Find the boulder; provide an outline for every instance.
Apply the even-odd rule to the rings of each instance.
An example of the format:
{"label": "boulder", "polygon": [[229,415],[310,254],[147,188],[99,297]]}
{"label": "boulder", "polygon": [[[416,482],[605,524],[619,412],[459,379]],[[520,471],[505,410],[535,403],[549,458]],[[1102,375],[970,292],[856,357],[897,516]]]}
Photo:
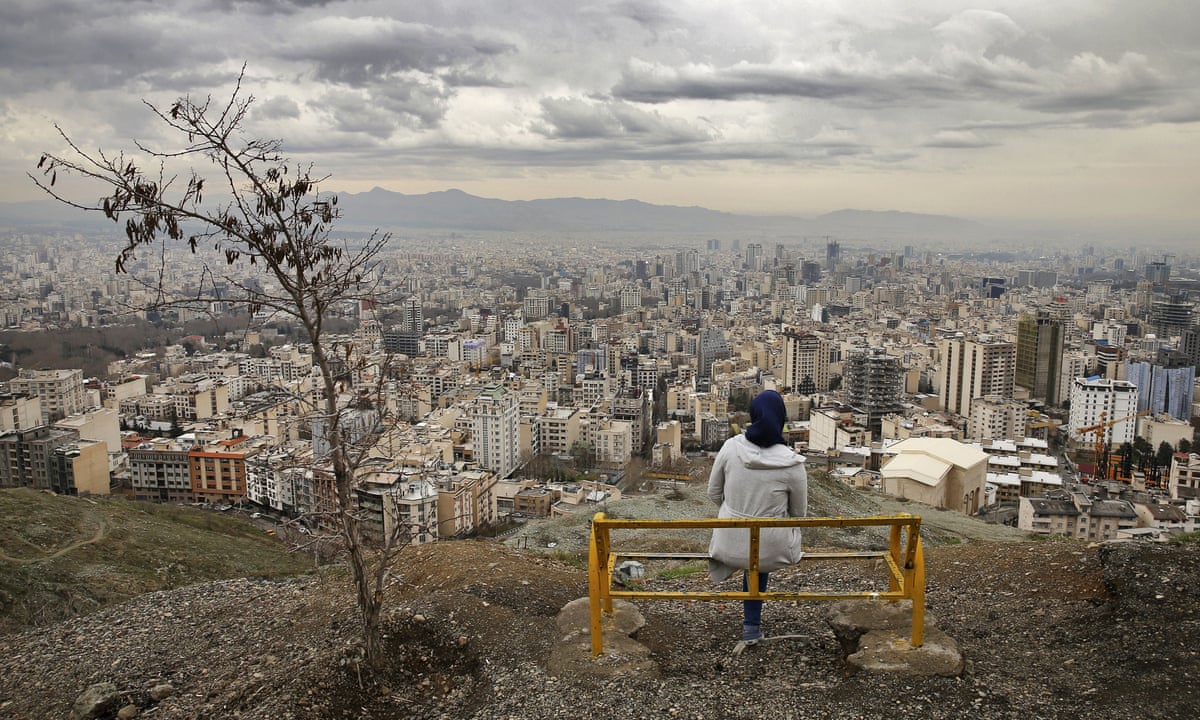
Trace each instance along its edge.
{"label": "boulder", "polygon": [[592,675],[602,677],[613,677],[633,673],[639,676],[657,675],[658,667],[651,657],[650,649],[635,639],[637,632],[646,625],[645,618],[634,604],[627,601],[614,601],[614,614],[602,616],[603,652],[599,657],[591,657],[591,634],[589,598],[583,597],[568,603],[559,613],[556,623],[560,633],[552,647],[547,669],[552,673]]}
{"label": "boulder", "polygon": [[91,720],[113,714],[121,700],[117,686],[112,683],[99,683],[88,688],[78,696],[72,708],[71,719],[76,720]]}
{"label": "boulder", "polygon": [[930,613],[925,615],[923,644],[919,647],[911,646],[911,601],[891,603],[884,601],[843,601],[833,604],[826,618],[840,644],[845,661],[852,671],[891,672],[915,676],[958,676],[963,672],[965,664],[955,641],[939,629]]}

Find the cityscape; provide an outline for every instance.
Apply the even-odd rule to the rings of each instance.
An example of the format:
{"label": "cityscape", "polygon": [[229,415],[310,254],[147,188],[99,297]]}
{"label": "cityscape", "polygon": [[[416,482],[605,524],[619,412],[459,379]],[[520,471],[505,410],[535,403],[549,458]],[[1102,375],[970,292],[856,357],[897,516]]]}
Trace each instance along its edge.
{"label": "cityscape", "polygon": [[[165,2],[58,0],[0,5],[0,718],[161,718],[841,718],[1186,717],[1200,707],[1200,624],[1200,259],[1196,169],[1200,160],[1200,5],[1161,0],[814,2],[635,0],[544,2],[301,0]],[[746,477],[788,477],[758,510],[728,503],[746,488],[725,460],[744,445]],[[722,556],[720,528],[746,531],[746,563]],[[787,562],[767,561],[787,527]]]}
{"label": "cityscape", "polygon": [[[416,544],[467,536],[524,519],[584,511],[645,485],[646,477],[701,476],[704,460],[743,422],[750,398],[764,389],[778,389],[787,400],[790,442],[848,485],[1043,533],[1092,540],[1192,532],[1197,523],[1200,456],[1191,453],[1200,326],[1194,312],[1198,258],[1086,247],[1045,257],[983,250],[948,253],[823,237],[774,242],[727,236],[686,241],[676,235],[591,245],[462,232],[427,240],[399,237],[378,257],[371,298],[343,302],[337,309],[337,341],[353,348],[354,363],[339,374],[342,431],[372,440],[371,458],[358,469],[355,500],[378,538],[402,521]],[[241,506],[284,519],[315,517],[334,506],[317,403],[321,386],[308,348],[294,325],[265,312],[249,314],[232,289],[259,276],[249,263],[233,264],[228,281],[214,281],[200,259],[186,252],[140,257],[121,274],[111,267],[117,244],[106,237],[11,232],[6,241],[4,322],[7,381],[2,401],[0,485],[85,495],[114,493],[156,502]],[[82,367],[63,357],[38,368],[21,364],[29,349],[17,337],[53,338],[73,329],[108,331],[130,324],[159,329],[162,345],[110,349],[105,362]],[[165,286],[178,301],[154,309]]]}

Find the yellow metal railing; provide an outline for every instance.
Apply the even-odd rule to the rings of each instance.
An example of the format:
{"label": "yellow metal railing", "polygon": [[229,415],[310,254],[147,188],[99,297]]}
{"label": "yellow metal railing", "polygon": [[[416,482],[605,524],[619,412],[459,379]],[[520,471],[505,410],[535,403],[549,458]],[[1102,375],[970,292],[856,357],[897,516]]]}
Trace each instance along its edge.
{"label": "yellow metal railing", "polygon": [[[657,520],[608,519],[603,512],[593,517],[589,551],[589,591],[592,655],[596,656],[603,652],[602,614],[612,615],[614,599],[643,600],[815,600],[912,600],[911,646],[915,648],[923,645],[925,574],[923,552],[920,540],[920,517],[906,514],[889,516],[836,517]],[[613,550],[610,531],[618,529],[676,529],[681,528],[748,528],[750,565],[747,591],[709,591],[685,592],[634,590],[614,590],[612,575],[619,559],[708,559],[707,553],[631,552]],[[889,591],[809,592],[758,592],[759,535],[762,528],[777,527],[842,527],[847,526],[890,526],[890,543],[887,551],[804,553],[803,560],[858,559],[878,559],[885,561],[889,579]]]}

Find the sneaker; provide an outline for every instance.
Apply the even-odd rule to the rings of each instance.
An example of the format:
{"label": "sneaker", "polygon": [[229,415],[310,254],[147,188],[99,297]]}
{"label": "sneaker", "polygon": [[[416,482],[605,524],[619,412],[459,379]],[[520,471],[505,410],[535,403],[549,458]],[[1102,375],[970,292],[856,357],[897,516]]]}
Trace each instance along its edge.
{"label": "sneaker", "polygon": [[745,624],[744,623],[742,641],[748,645],[752,645],[757,643],[763,638],[763,634],[759,625]]}

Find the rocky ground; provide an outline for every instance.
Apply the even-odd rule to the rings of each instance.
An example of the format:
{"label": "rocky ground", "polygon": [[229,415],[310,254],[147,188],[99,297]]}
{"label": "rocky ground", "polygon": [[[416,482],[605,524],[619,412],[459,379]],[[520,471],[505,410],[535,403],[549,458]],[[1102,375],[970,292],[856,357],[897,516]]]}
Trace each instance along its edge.
{"label": "rocky ground", "polygon": [[[586,572],[579,566],[493,542],[440,543],[407,552],[387,622],[390,664],[381,674],[370,676],[360,664],[354,612],[343,572],[279,581],[233,580],[153,594],[48,628],[0,637],[0,718],[70,718],[73,702],[88,687],[111,682],[117,697],[107,716],[162,718],[552,718],[588,715],[624,717],[1030,718],[1184,718],[1200,711],[1200,543],[1165,546],[1136,543],[1089,546],[1069,541],[1002,543],[978,541],[928,548],[928,609],[965,655],[966,669],[960,677],[913,678],[887,674],[848,674],[821,604],[780,602],[766,606],[766,632],[796,637],[761,644],[736,657],[731,654],[739,628],[739,608],[714,602],[642,602],[647,624],[637,638],[651,649],[655,667],[631,674],[570,673],[548,662],[559,608],[586,593]],[[776,587],[878,582],[870,568],[808,563],[776,574]],[[668,572],[648,581],[662,588],[706,586],[705,575]]]}

